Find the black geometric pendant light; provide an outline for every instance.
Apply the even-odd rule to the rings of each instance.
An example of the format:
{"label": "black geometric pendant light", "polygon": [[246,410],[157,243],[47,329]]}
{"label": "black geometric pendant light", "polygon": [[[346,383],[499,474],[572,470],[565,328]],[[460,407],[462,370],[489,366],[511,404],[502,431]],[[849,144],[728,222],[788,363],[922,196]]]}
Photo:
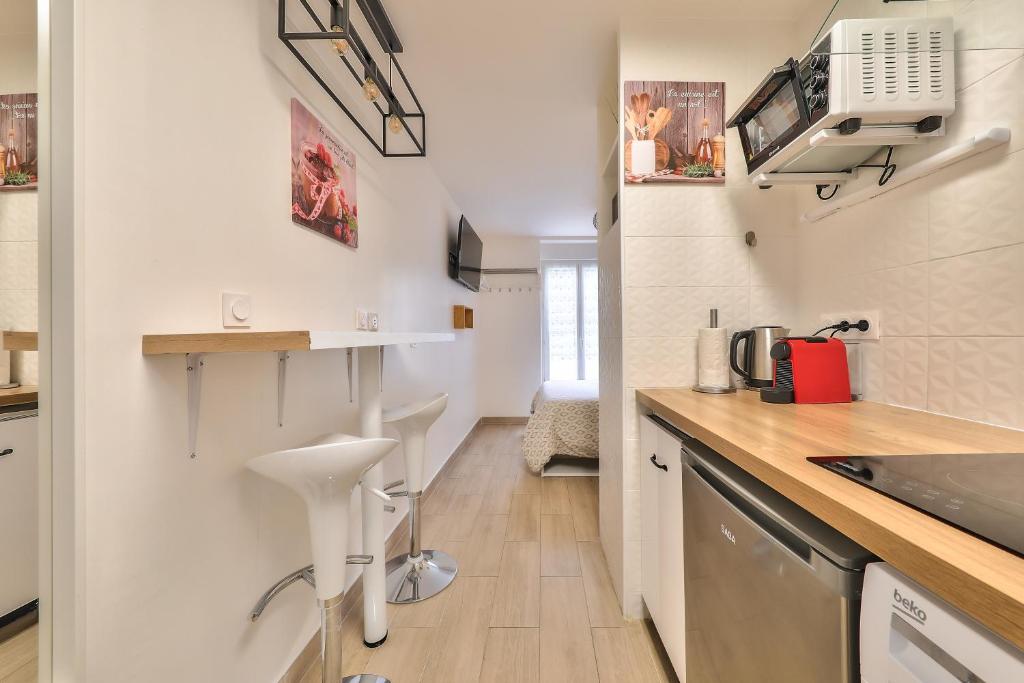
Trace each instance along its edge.
{"label": "black geometric pendant light", "polygon": [[[425,113],[396,57],[404,49],[380,0],[279,0],[278,17],[278,36],[297,59],[383,157],[426,157],[426,133]],[[359,103],[353,86],[339,82],[347,71],[369,105],[371,117],[380,116],[380,132],[370,132],[378,127],[367,123],[356,113],[358,105],[366,109],[365,103]],[[356,27],[357,23],[370,31],[379,49],[376,59]],[[337,58],[343,66],[340,74],[322,66]],[[289,15],[288,5],[293,7],[293,16]],[[306,26],[310,30],[294,30]]]}

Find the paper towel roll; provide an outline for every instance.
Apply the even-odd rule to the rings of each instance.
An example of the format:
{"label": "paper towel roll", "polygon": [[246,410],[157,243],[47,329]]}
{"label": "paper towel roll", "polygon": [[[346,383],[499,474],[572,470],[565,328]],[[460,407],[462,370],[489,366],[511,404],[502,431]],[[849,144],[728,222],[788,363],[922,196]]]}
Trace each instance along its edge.
{"label": "paper towel roll", "polygon": [[728,343],[727,332],[725,328],[700,328],[698,332],[698,382],[700,386],[719,387],[730,387],[730,377],[728,355]]}

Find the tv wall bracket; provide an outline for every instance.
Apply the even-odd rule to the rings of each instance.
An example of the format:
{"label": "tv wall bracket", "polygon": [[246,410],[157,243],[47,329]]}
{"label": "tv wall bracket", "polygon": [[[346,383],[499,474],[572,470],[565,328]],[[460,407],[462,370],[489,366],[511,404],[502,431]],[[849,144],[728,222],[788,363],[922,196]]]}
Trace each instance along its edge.
{"label": "tv wall bracket", "polygon": [[[278,0],[278,37],[376,150],[384,157],[426,157],[426,123],[425,112],[395,55],[403,52],[403,47],[380,0],[326,0],[328,16],[327,23],[311,5],[311,0]],[[369,78],[380,92],[371,104],[381,120],[379,136],[373,132],[356,116],[330,81],[330,74],[320,74],[298,47],[309,41],[344,41],[349,48],[337,55],[357,84],[362,88]],[[374,58],[352,23],[353,3],[371,30],[387,61],[387,75]],[[318,31],[289,31],[288,3],[300,4]],[[394,144],[389,151],[389,136],[400,134],[411,142],[416,151],[393,151]],[[392,72],[397,75],[409,99],[404,105],[393,87]],[[389,134],[389,121],[393,116],[401,125]]]}

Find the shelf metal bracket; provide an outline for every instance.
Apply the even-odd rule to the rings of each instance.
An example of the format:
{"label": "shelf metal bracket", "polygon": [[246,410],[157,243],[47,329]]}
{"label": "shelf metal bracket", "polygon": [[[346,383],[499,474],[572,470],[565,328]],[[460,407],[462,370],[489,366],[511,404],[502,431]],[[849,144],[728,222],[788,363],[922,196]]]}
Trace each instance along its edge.
{"label": "shelf metal bracket", "polygon": [[346,348],[347,364],[348,389],[349,393],[349,403],[353,403],[353,348]]}
{"label": "shelf metal bracket", "polygon": [[283,427],[284,410],[286,389],[287,362],[290,355],[287,351],[278,351],[278,357],[277,412],[278,426]]}
{"label": "shelf metal bracket", "polygon": [[193,459],[197,458],[197,450],[196,446],[200,409],[202,370],[204,366],[204,353],[185,353],[186,367],[187,397],[188,433],[188,445],[189,457]]}

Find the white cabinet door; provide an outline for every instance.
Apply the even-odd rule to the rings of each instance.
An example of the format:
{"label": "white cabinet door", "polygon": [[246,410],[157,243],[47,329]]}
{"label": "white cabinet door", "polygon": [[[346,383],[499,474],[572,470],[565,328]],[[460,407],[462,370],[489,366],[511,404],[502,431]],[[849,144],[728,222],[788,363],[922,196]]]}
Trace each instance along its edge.
{"label": "white cabinet door", "polygon": [[641,586],[643,598],[649,612],[656,623],[660,620],[659,597],[661,581],[659,575],[660,566],[659,551],[661,540],[659,532],[659,521],[661,514],[658,499],[662,471],[651,462],[651,456],[658,458],[659,436],[663,431],[649,417],[642,417],[640,426],[641,516]]}
{"label": "white cabinet door", "polygon": [[686,671],[685,658],[684,595],[683,570],[683,511],[681,443],[678,437],[659,428],[658,460],[668,470],[658,470],[659,479],[658,503],[660,514],[658,522],[659,543],[658,572],[660,584],[658,591],[659,609],[658,632],[680,680],[684,680]]}
{"label": "white cabinet door", "polygon": [[37,472],[37,439],[38,417],[23,417],[5,414],[0,421],[0,617],[38,598],[37,555],[38,517]]}

